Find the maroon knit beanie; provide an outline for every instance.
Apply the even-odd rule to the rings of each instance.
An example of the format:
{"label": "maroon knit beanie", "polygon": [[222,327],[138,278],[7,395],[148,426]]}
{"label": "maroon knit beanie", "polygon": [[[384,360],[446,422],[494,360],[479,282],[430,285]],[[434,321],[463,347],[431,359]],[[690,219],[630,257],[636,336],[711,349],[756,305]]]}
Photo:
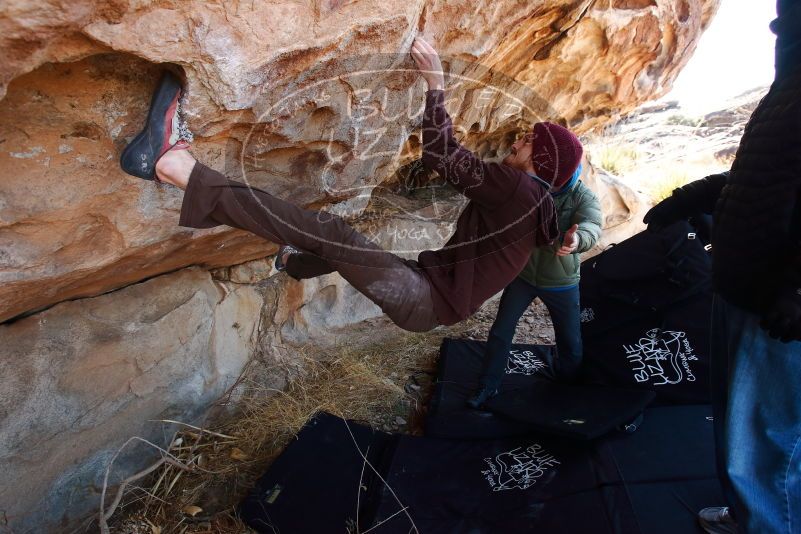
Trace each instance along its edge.
{"label": "maroon knit beanie", "polygon": [[583,153],[583,148],[579,140],[572,132],[561,126],[548,122],[535,123],[532,129],[533,141],[532,161],[536,175],[543,180],[551,184],[554,188],[558,188],[568,182],[580,164]]}

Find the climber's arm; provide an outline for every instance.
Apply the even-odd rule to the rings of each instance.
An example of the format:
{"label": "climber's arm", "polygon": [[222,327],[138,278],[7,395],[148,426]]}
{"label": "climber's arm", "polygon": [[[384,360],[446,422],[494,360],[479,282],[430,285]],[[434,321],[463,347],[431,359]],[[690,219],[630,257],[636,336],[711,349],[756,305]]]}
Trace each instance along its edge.
{"label": "climber's arm", "polygon": [[426,93],[426,104],[423,119],[423,147],[422,162],[427,169],[435,171],[467,197],[482,204],[494,206],[501,204],[508,199],[517,186],[519,178],[510,168],[494,163],[486,163],[458,143],[453,134],[453,124],[445,108],[444,81],[441,64],[436,51],[423,40],[418,38],[412,48],[412,55],[428,85],[429,89]]}

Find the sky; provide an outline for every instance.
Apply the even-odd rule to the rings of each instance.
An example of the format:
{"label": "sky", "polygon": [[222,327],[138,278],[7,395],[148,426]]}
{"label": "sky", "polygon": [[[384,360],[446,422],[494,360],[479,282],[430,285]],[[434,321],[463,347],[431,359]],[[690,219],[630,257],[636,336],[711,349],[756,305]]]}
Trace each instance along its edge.
{"label": "sky", "polygon": [[678,100],[682,108],[689,112],[703,113],[720,109],[719,104],[748,90],[756,87],[769,85],[773,79],[775,37],[767,25],[775,18],[775,0],[722,0],[720,7],[709,27],[701,37],[696,51],[675,81],[673,89],[663,100]]}

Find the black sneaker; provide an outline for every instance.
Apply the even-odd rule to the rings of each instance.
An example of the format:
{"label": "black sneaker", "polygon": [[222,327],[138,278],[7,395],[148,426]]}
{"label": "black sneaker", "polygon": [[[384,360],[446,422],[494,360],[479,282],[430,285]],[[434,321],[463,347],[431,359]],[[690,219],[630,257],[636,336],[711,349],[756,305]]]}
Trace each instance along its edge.
{"label": "black sneaker", "polygon": [[483,386],[472,396],[466,401],[467,406],[477,410],[482,409],[484,404],[489,400],[498,394],[498,389],[485,386]]}
{"label": "black sneaker", "polygon": [[120,166],[127,173],[146,180],[158,180],[155,171],[156,162],[170,149],[187,149],[193,137],[181,120],[180,103],[182,88],[180,80],[170,72],[165,71],[152,97],[150,107],[144,128],[124,149],[120,158]]}
{"label": "black sneaker", "polygon": [[700,525],[707,533],[714,534],[735,534],[739,533],[737,524],[731,515],[728,507],[710,507],[701,510],[698,514],[698,520]]}
{"label": "black sneaker", "polygon": [[279,249],[276,256],[274,264],[276,271],[282,272],[286,270],[286,264],[283,259],[284,255],[292,256],[291,255],[300,253],[301,252],[290,245],[282,245]]}

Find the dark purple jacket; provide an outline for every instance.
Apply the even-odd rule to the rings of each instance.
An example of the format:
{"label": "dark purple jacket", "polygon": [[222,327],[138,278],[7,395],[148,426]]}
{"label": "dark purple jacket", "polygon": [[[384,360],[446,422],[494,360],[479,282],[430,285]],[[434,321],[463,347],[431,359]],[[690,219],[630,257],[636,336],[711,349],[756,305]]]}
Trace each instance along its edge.
{"label": "dark purple jacket", "polygon": [[452,122],[444,107],[444,92],[438,89],[426,92],[426,106],[423,122],[423,165],[430,170],[434,170],[470,200],[458,218],[454,234],[442,249],[422,251],[417,261],[431,282],[436,316],[442,325],[450,325],[469,317],[489,298],[508,285],[524,267],[534,247],[550,244],[559,235],[553,201],[546,188],[522,171],[502,164],[484,162],[454,140]]}

